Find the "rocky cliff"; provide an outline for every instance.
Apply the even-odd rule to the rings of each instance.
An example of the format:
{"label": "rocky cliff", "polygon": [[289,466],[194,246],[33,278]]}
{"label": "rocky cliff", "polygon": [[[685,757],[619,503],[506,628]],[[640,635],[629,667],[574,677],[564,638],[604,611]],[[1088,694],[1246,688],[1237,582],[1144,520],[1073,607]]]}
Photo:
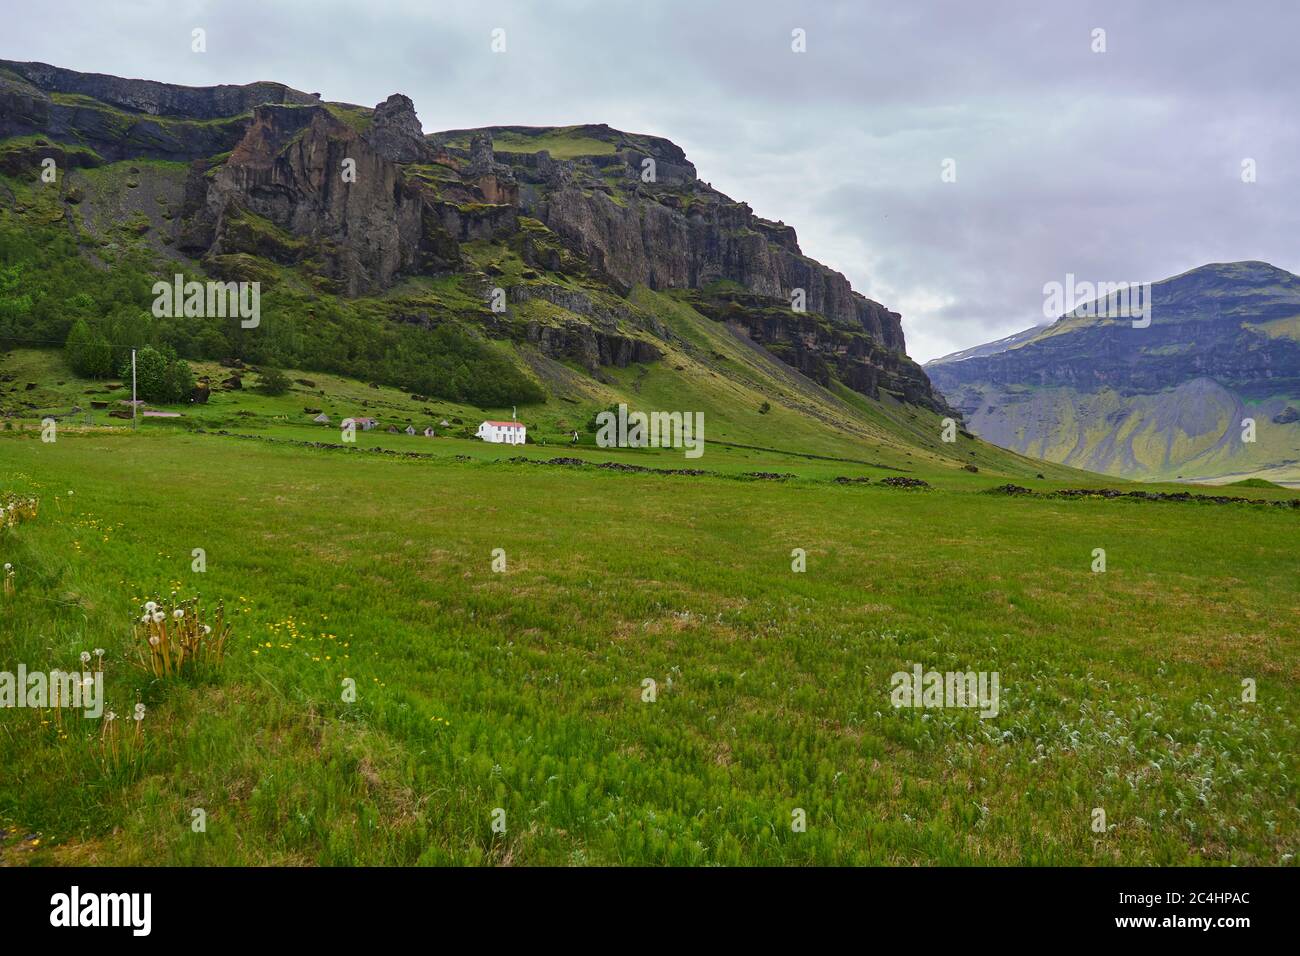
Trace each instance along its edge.
{"label": "rocky cliff", "polygon": [[[508,148],[497,148],[493,158],[507,167],[520,184],[520,206],[569,242],[599,269],[625,286],[642,283],[652,288],[701,288],[728,280],[755,294],[789,303],[794,290],[803,290],[806,309],[839,323],[857,326],[890,351],[905,352],[900,316],[853,291],[846,277],[801,254],[794,227],[756,217],[747,204],[735,201],[697,179],[695,169],[678,146],[661,138],[623,133],[603,125],[565,128],[561,141],[585,142],[588,154],[565,160],[554,160],[544,146],[556,140],[552,129],[500,127],[481,132],[507,137]],[[470,131],[434,135],[441,143]]]}
{"label": "rocky cliff", "polygon": [[[214,263],[230,253],[254,253],[286,264],[314,259],[316,271],[334,280],[339,291],[351,296],[387,290],[399,274],[456,265],[454,246],[440,230],[416,187],[406,182],[399,168],[364,137],[321,106],[263,105],[256,107],[242,137],[226,161],[208,171],[201,162],[193,167],[192,175],[210,180],[199,207],[188,212],[181,247]],[[271,229],[248,229],[250,214],[267,222]]]}
{"label": "rocky cliff", "polygon": [[[549,353],[576,358],[585,366],[653,361],[663,324],[623,301],[638,287],[681,293],[708,314],[824,386],[836,381],[864,394],[949,411],[919,366],[907,358],[899,315],[855,292],[845,277],[802,254],[793,227],[767,220],[702,182],[680,148],[666,140],[596,125],[560,128],[499,127],[425,135],[411,99],[396,93],[372,109],[328,101],[275,83],[195,88],[76,72],[43,64],[0,61],[0,138],[8,139],[0,164],[21,174],[54,149],[66,165],[94,166],[141,160],[184,164],[184,189],[159,190],[167,209],[161,241],[223,277],[270,276],[262,262],[292,269],[320,291],[352,297],[385,295],[412,277],[456,277],[455,319],[476,322],[489,333],[534,343]],[[508,302],[548,304],[513,321],[487,308],[496,288],[505,289]],[[582,313],[555,304],[555,289],[577,284],[601,307]],[[437,324],[439,315],[385,302],[397,321]]]}

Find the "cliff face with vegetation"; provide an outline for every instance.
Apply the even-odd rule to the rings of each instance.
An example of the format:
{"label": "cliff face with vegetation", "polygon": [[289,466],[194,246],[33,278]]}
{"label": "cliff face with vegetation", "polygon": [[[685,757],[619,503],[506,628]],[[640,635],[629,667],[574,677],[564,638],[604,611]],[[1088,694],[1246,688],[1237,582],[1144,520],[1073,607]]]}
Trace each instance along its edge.
{"label": "cliff face with vegetation", "polygon": [[[1129,477],[1206,478],[1260,476],[1290,483],[1300,478],[1300,277],[1262,262],[1210,264],[1152,285],[1152,320],[1147,328],[1135,328],[1129,319],[1096,317],[1077,310],[1054,323],[927,364],[932,380],[965,416],[972,433],[1016,451],[1081,468]],[[1253,433],[1241,424],[1247,418],[1254,423]]]}
{"label": "cliff face with vegetation", "polygon": [[[39,175],[41,159],[52,156],[61,167],[100,173],[65,189],[69,229],[97,242],[127,219],[151,254],[223,279],[258,279],[292,301],[303,321],[317,311],[362,314],[411,330],[453,324],[467,334],[522,343],[595,374],[604,366],[656,361],[673,334],[655,310],[635,303],[637,288],[666,293],[761,347],[818,384],[948,412],[921,368],[906,356],[899,315],[853,291],[845,277],[801,254],[794,228],[764,219],[701,181],[679,146],[661,138],[622,132],[600,125],[559,128],[502,127],[424,134],[411,100],[397,93],[373,109],[333,102],[271,82],[197,89],[76,72],[40,64],[0,62],[0,173],[22,180]],[[505,311],[490,308],[497,289],[504,293]],[[112,178],[119,173],[112,189],[89,188]],[[807,308],[791,309],[797,295]]]}

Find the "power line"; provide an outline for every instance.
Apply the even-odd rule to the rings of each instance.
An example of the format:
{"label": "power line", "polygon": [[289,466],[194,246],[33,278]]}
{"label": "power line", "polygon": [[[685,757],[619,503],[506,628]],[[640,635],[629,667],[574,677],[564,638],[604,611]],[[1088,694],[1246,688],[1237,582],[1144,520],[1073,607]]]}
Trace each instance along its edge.
{"label": "power line", "polygon": [[[62,345],[66,344],[66,340],[61,343],[55,340],[35,339],[29,339],[4,335],[0,335],[0,341],[4,341],[21,342],[31,344],[49,344]],[[111,346],[115,343],[105,343]]]}
{"label": "power line", "polygon": [[[44,344],[62,347],[66,345],[66,340],[36,339],[10,336],[0,333],[0,341],[7,342],[20,342],[26,344]],[[102,344],[118,348],[132,348],[139,349],[149,346],[147,342],[143,344],[133,343],[122,343],[102,341],[93,344]]]}

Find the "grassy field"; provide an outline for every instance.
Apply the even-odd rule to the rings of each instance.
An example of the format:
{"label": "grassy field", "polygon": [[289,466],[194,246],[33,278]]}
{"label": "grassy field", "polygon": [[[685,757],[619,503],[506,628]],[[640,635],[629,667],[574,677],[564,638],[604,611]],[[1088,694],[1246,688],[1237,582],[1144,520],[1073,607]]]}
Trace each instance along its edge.
{"label": "grassy field", "polygon": [[[933,491],[882,487],[891,469],[710,445],[699,462],[668,452],[579,451],[580,457],[728,473],[694,478],[507,462],[506,457],[569,454],[556,448],[492,449],[468,441],[367,434],[362,440],[431,456],[413,459],[288,444],[322,434],[265,408],[249,420],[258,442],[150,422],[137,432],[66,428],[49,444],[33,429],[0,432],[0,490],[40,496],[40,516],[0,533],[0,560],[14,565],[15,594],[0,599],[0,669],[75,667],[79,652],[104,648],[108,707],[123,716],[145,703],[139,743],[106,760],[99,721],[29,709],[0,710],[0,861],[16,863],[323,864],[1293,864],[1297,841],[1298,511],[1261,506],[991,495],[1007,476],[921,461],[910,467]],[[146,599],[223,601],[235,624],[225,668],[203,681],[154,680],[133,664],[132,624]],[[999,672],[1001,713],[983,721],[972,710],[891,708],[890,675],[921,663],[926,669]],[[788,482],[739,479],[745,469],[796,473]],[[1083,483],[1059,477],[1016,481],[1044,491]],[[791,571],[793,548],[807,550],[807,571]],[[1106,549],[1107,572],[1092,573],[1093,549]],[[206,572],[192,571],[192,549],[205,549]],[[1257,702],[1242,702],[1245,678],[1257,682]],[[791,830],[794,810],[806,812],[806,833]],[[862,475],[869,484],[837,485],[832,477]],[[206,832],[193,832],[194,809],[206,812]],[[657,700],[643,701],[644,679],[656,681]],[[342,700],[345,679],[356,681],[356,702]],[[1288,491],[1232,489],[1262,499]]]}
{"label": "grassy field", "polygon": [[[954,444],[942,443],[939,415],[896,402],[872,402],[847,390],[835,395],[804,380],[766,353],[741,344],[722,328],[687,311],[679,330],[698,336],[702,349],[719,356],[710,367],[679,353],[664,362],[607,370],[601,383],[533,352],[526,355],[561,397],[517,410],[536,444],[510,453],[548,457],[563,453],[574,430],[581,432],[581,445],[594,459],[654,460],[659,452],[636,450],[598,450],[586,426],[595,412],[623,401],[632,409],[699,410],[705,415],[707,443],[717,451],[702,468],[741,470],[812,460],[809,454],[831,460],[824,473],[842,475],[848,466],[864,463],[910,472],[918,469],[964,483],[964,464],[1022,478],[1060,479],[1079,486],[1098,476],[1020,456],[959,434]],[[141,428],[180,430],[196,428],[325,442],[340,441],[339,422],[348,417],[368,416],[378,419],[382,430],[357,433],[357,445],[449,454],[446,436],[470,434],[483,418],[510,418],[511,408],[484,410],[324,373],[288,371],[294,383],[288,394],[272,397],[258,392],[259,374],[242,371],[246,387],[234,392],[220,388],[234,370],[209,362],[191,362],[196,374],[208,376],[216,387],[207,405],[157,406],[180,413],[180,419],[146,421]],[[71,425],[122,426],[109,412],[131,396],[129,383],[80,380],[68,370],[59,350],[16,349],[0,359],[0,408],[31,428],[49,414]],[[404,429],[410,423],[420,432],[431,425],[440,437],[434,444],[422,436],[388,435],[388,425]],[[461,443],[454,453],[478,455],[499,453],[475,441]],[[664,467],[692,466],[680,451],[662,456]],[[660,295],[652,301],[672,316],[672,301]],[[317,409],[330,416],[329,427],[312,423]],[[90,402],[105,401],[110,408],[95,410]],[[769,397],[770,412],[758,410]]]}

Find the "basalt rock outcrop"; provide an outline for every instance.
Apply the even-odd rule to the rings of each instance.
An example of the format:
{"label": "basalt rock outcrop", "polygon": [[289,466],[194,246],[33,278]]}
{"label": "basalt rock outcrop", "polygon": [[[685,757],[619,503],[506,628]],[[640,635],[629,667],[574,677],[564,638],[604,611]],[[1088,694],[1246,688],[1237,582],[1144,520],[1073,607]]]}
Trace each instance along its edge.
{"label": "basalt rock outcrop", "polygon": [[406,95],[395,93],[374,109],[370,128],[365,135],[367,142],[382,156],[389,161],[399,163],[419,163],[431,161],[433,153],[426,140],[412,101]]}
{"label": "basalt rock outcrop", "polygon": [[[244,251],[285,263],[314,258],[321,273],[335,281],[345,295],[375,293],[390,287],[398,274],[454,265],[454,246],[417,188],[405,181],[397,165],[384,157],[367,139],[320,106],[263,105],[256,107],[244,135],[225,162],[216,167],[199,208],[192,211],[181,248],[212,260]],[[191,175],[208,177],[196,167]]]}
{"label": "basalt rock outcrop", "polygon": [[547,355],[574,360],[593,373],[600,366],[626,367],[631,364],[654,361],[661,357],[662,351],[646,338],[628,333],[631,328],[643,330],[660,339],[666,336],[666,330],[654,317],[640,311],[609,304],[578,290],[548,285],[544,286],[518,286],[511,291],[511,300],[515,302],[542,300],[556,306],[565,313],[580,317],[582,321],[563,321],[546,324],[536,321],[527,322],[523,330],[526,340],[538,346]]}
{"label": "basalt rock outcrop", "polygon": [[770,297],[737,293],[718,293],[697,295],[692,300],[697,310],[716,321],[725,322],[819,384],[829,387],[834,379],[863,394],[877,399],[885,391],[908,403],[917,404],[946,413],[952,411],[933,397],[929,381],[919,367],[903,353],[886,347],[873,335],[849,323],[835,323],[818,314],[796,313],[773,305]]}
{"label": "basalt rock outcrop", "polygon": [[299,92],[282,84],[267,82],[199,88],[73,71],[46,64],[0,61],[0,136],[44,135],[88,146],[105,159],[148,158],[189,161],[230,151],[239,140],[255,106],[266,104],[309,104],[321,102],[318,95]]}
{"label": "basalt rock outcrop", "polygon": [[904,345],[900,316],[852,291],[847,278],[801,255],[792,228],[757,218],[745,203],[732,202],[717,193],[705,192],[688,214],[676,206],[674,194],[636,187],[632,192],[640,201],[619,203],[607,193],[565,185],[524,208],[573,245],[597,267],[627,286],[642,283],[652,288],[702,288],[719,281],[734,281],[753,293],[789,303],[796,290],[803,290],[806,309],[841,323],[857,325],[888,349],[903,351]]}

